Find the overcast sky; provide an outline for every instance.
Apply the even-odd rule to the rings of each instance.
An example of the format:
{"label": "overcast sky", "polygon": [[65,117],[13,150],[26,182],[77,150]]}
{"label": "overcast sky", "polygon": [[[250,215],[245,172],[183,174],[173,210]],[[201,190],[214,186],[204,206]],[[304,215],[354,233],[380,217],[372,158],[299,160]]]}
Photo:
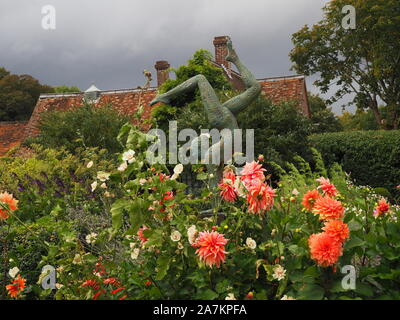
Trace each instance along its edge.
{"label": "overcast sky", "polygon": [[[202,48],[215,52],[212,42],[214,36],[230,35],[241,59],[258,78],[289,75],[294,74],[290,69],[291,63],[287,55],[292,48],[291,35],[306,24],[312,25],[322,19],[322,8],[327,0],[126,0],[0,0],[0,65],[14,73],[20,74],[24,73],[32,75],[42,83],[54,86],[59,85],[75,85],[84,91],[94,82],[99,89],[110,89],[133,88],[146,83],[141,71],[148,68],[153,74],[153,86],[156,79],[154,65],[156,60],[168,60],[172,66],[176,67],[186,62],[197,49]],[[42,9],[43,5],[53,5],[56,10],[56,30],[46,30],[42,29]],[[312,85],[313,79],[308,79],[308,89],[313,92],[319,92]],[[335,112],[340,112],[340,106],[334,106]]]}

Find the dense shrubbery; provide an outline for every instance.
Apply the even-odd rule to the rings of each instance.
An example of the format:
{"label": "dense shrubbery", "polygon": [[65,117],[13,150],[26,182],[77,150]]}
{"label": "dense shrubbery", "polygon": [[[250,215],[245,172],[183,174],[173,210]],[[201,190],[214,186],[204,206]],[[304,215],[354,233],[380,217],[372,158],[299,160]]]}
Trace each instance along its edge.
{"label": "dense shrubbery", "polygon": [[[49,247],[47,243],[55,241],[61,237],[71,238],[75,234],[77,243],[84,243],[84,235],[93,230],[110,226],[109,211],[112,201],[112,196],[118,195],[118,188],[113,188],[113,194],[106,194],[107,189],[99,188],[94,189],[92,185],[92,178],[100,169],[107,170],[115,167],[117,162],[110,160],[106,150],[100,150],[96,148],[76,149],[74,155],[65,150],[44,149],[34,144],[33,148],[34,154],[31,158],[0,158],[0,192],[6,190],[19,200],[18,207],[20,224],[13,224],[8,230],[4,225],[0,229],[0,249],[3,253],[8,251],[9,261],[4,260],[2,255],[0,266],[0,274],[5,275],[8,268],[17,264],[20,269],[26,270],[25,276],[30,283],[36,282],[40,274],[40,269],[38,265],[43,258],[49,254]],[[27,298],[37,298],[40,293],[27,291]],[[2,287],[1,294],[8,280],[2,276],[0,280]]]}
{"label": "dense shrubbery", "polygon": [[336,162],[341,164],[346,172],[350,174],[352,179],[359,185],[368,185],[374,187],[383,187],[390,191],[393,195],[398,194],[396,190],[396,186],[400,185],[400,131],[358,131],[352,132],[329,133],[311,136],[310,141],[322,154],[326,163],[330,165]]}
{"label": "dense shrubbery", "polygon": [[[280,173],[275,191],[268,185],[268,177],[257,163],[247,164],[239,178],[228,167],[220,187],[221,193],[205,188],[200,197],[194,198],[184,193],[185,185],[179,182],[182,165],[177,164],[172,175],[163,164],[150,165],[145,159],[149,143],[146,135],[126,124],[118,137],[125,149],[116,162],[103,161],[100,153],[93,150],[82,151],[80,156],[48,150],[39,152],[34,159],[6,159],[7,164],[0,169],[2,182],[0,190],[14,192],[14,198],[5,193],[0,193],[0,246],[2,261],[2,298],[55,299],[331,299],[399,299],[398,285],[400,221],[396,218],[400,210],[366,188],[353,186],[337,164],[327,171],[318,153],[313,151],[316,172],[299,156],[295,157],[295,165],[287,163],[284,168],[274,165]],[[57,272],[56,290],[41,289],[43,265],[53,265]],[[341,267],[352,264],[357,270],[355,290],[348,290],[342,286]],[[204,205],[216,204],[213,214],[207,215],[196,208],[199,201]],[[54,192],[61,187],[71,189],[55,199]],[[200,178],[207,179],[203,166],[197,166]],[[331,180],[317,179],[329,173]],[[28,175],[42,183],[31,183]],[[27,191],[17,190],[22,182]],[[54,176],[59,174],[63,186]],[[84,179],[76,184],[75,177]]]}
{"label": "dense shrubbery", "polygon": [[253,103],[242,113],[238,117],[238,122],[241,129],[255,129],[255,154],[263,154],[267,158],[283,165],[287,161],[292,162],[294,156],[298,155],[308,159],[310,154],[308,146],[307,137],[311,131],[311,124],[310,120],[300,113],[295,103],[282,103],[278,105],[274,105],[267,99],[261,97]]}
{"label": "dense shrubbery", "polygon": [[82,147],[86,148],[97,147],[105,149],[110,153],[121,151],[121,146],[115,138],[123,124],[130,120],[128,117],[120,114],[109,105],[94,107],[88,104],[65,111],[51,111],[43,114],[38,126],[40,131],[38,136],[27,141],[27,144],[37,143],[47,148],[56,148],[63,147],[72,152],[77,148]]}

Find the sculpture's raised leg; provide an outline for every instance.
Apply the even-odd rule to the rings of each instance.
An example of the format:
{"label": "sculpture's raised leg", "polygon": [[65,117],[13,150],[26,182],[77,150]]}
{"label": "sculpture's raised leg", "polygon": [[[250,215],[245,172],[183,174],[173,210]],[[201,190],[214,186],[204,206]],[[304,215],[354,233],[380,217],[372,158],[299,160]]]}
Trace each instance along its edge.
{"label": "sculpture's raised leg", "polygon": [[237,68],[247,89],[247,90],[237,96],[234,97],[224,103],[223,106],[227,108],[235,115],[244,109],[258,97],[261,91],[261,86],[260,84],[249,70],[242,63],[233,48],[231,40],[228,40],[227,44],[229,53],[225,60],[232,62]]}
{"label": "sculpture's raised leg", "polygon": [[197,75],[186,81],[174,88],[167,92],[156,97],[150,104],[151,105],[161,102],[168,104],[175,98],[181,95],[181,94],[193,91],[197,88],[199,88],[204,108],[209,120],[211,128],[221,129],[225,128],[227,124],[226,121],[227,118],[234,118],[232,114],[227,110],[223,108],[214,90],[206,78],[202,75]]}

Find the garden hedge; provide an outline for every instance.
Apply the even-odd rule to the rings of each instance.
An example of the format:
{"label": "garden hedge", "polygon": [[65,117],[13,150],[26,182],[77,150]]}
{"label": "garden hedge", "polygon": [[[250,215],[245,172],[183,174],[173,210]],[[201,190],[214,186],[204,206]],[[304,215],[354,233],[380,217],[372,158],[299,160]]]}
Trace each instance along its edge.
{"label": "garden hedge", "polygon": [[328,166],[336,162],[340,163],[345,171],[350,174],[352,179],[358,184],[363,185],[368,185],[375,188],[380,187],[385,188],[394,195],[399,192],[396,186],[400,185],[400,131],[381,131],[359,131],[317,134],[309,137],[310,143],[322,153],[325,162]]}

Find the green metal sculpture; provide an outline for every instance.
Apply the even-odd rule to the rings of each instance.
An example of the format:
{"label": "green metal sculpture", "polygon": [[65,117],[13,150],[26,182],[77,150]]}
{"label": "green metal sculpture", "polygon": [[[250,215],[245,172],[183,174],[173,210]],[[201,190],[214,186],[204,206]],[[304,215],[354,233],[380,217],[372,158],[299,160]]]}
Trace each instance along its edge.
{"label": "green metal sculpture", "polygon": [[[206,153],[205,156],[208,172],[213,174],[213,178],[209,180],[212,187],[216,186],[221,177],[223,168],[223,164],[226,159],[224,156],[224,145],[228,143],[232,143],[233,130],[239,128],[236,118],[236,115],[243,110],[258,97],[261,91],[261,86],[249,70],[243,65],[233,47],[230,38],[227,39],[228,54],[226,60],[232,62],[237,68],[247,89],[242,93],[221,104],[214,90],[204,75],[198,75],[186,81],[167,92],[156,97],[150,104],[153,105],[160,102],[168,104],[175,98],[180,95],[194,90],[199,88],[203,105],[210,124],[211,129],[215,128],[221,131],[221,138],[219,142],[212,145]],[[221,156],[221,163],[217,165],[211,163],[211,159],[213,152],[219,152]],[[223,135],[223,129],[229,129],[230,134]]]}

